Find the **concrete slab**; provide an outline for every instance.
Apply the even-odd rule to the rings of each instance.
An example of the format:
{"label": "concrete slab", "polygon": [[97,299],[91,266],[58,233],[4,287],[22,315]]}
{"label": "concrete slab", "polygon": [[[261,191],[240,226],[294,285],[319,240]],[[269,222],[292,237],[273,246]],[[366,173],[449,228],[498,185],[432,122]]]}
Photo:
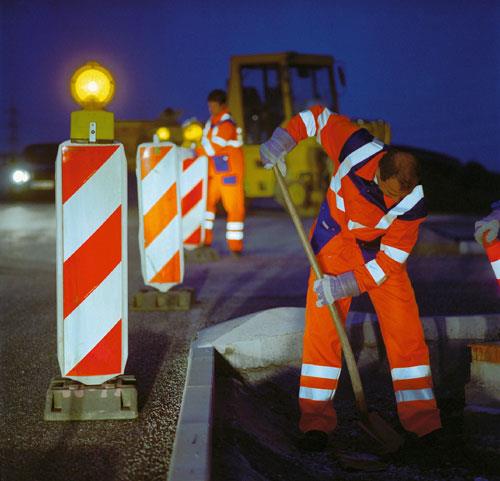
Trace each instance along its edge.
{"label": "concrete slab", "polygon": [[[213,346],[235,369],[244,369],[263,368],[271,366],[294,365],[300,363],[305,309],[294,307],[282,307],[259,312],[210,327],[200,331],[194,345],[198,347],[206,347]],[[500,315],[476,316],[439,316],[421,318],[426,339],[431,341],[500,339]],[[372,314],[351,312],[347,318],[346,329],[361,366],[378,359],[381,340],[377,317]]]}

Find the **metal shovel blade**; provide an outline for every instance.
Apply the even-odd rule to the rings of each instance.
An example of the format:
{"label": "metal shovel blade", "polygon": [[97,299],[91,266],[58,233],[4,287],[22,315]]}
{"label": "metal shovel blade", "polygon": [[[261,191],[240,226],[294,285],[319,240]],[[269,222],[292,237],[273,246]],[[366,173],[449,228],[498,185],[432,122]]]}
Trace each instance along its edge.
{"label": "metal shovel blade", "polygon": [[360,452],[353,452],[342,450],[336,450],[335,456],[344,470],[350,470],[370,472],[381,471],[387,469],[388,464],[373,454]]}
{"label": "metal shovel blade", "polygon": [[362,429],[382,445],[383,451],[382,449],[383,454],[393,453],[398,451],[404,443],[404,438],[376,412],[370,412],[368,415],[367,420],[358,422]]}

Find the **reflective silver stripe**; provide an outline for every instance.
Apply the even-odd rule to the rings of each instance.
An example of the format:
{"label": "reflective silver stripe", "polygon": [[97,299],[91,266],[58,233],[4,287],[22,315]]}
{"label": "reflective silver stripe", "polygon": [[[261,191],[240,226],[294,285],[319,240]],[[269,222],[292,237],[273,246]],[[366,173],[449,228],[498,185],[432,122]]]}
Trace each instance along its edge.
{"label": "reflective silver stripe", "polygon": [[384,280],[386,276],[385,272],[383,270],[376,261],[374,258],[373,260],[372,260],[365,264],[365,266],[369,272],[376,283],[378,285],[380,285]]}
{"label": "reflective silver stripe", "polygon": [[335,390],[324,389],[314,388],[305,387],[301,386],[299,392],[299,398],[303,399],[307,399],[317,401],[327,401],[333,399],[334,393],[335,395]]}
{"label": "reflective silver stripe", "polygon": [[242,240],[244,237],[244,235],[242,231],[227,231],[226,234],[226,239],[229,240]]}
{"label": "reflective silver stripe", "polygon": [[318,117],[317,121],[318,121],[317,140],[321,145],[321,132],[327,123],[329,118],[332,114],[327,107],[322,112]]}
{"label": "reflective silver stripe", "polygon": [[331,179],[330,188],[335,193],[337,209],[345,212],[345,207],[343,199],[340,195],[341,183],[342,178],[348,174],[351,168],[382,150],[384,145],[380,140],[374,138],[374,140],[364,145],[353,152],[347,157],[344,160],[340,165],[336,173]]}
{"label": "reflective silver stripe", "polygon": [[393,368],[391,371],[392,379],[395,381],[428,377],[432,376],[431,375],[430,365],[417,365],[419,366],[414,366],[402,368]]}
{"label": "reflective silver stripe", "polygon": [[220,122],[231,119],[231,116],[227,113],[226,113],[221,116]]}
{"label": "reflective silver stripe", "polygon": [[307,136],[310,137],[314,136],[316,133],[316,125],[315,121],[314,116],[310,110],[305,110],[307,111],[303,111],[299,114],[306,128]]}
{"label": "reflective silver stripe", "polygon": [[374,140],[364,145],[357,149],[344,159],[340,165],[336,173],[332,178],[330,187],[334,192],[338,193],[341,187],[341,181],[343,177],[347,175],[352,168],[363,161],[382,150],[385,145],[377,139]]}
{"label": "reflective silver stripe", "polygon": [[205,214],[205,218],[210,220],[214,220],[215,218],[215,213],[208,211],[206,211]]}
{"label": "reflective silver stripe", "polygon": [[215,151],[213,148],[213,147],[207,137],[203,137],[201,142],[204,149],[208,156],[213,156],[215,155]]}
{"label": "reflective silver stripe", "polygon": [[421,185],[417,185],[410,194],[406,196],[394,207],[386,214],[382,217],[375,227],[381,229],[387,229],[392,223],[396,217],[402,215],[414,207],[424,196],[423,189]]}
{"label": "reflective silver stripe", "polygon": [[402,263],[406,262],[407,259],[409,255],[409,253],[400,249],[383,244],[381,244],[380,249],[382,251],[389,257],[397,262]]}
{"label": "reflective silver stripe", "polygon": [[395,394],[396,400],[398,403],[423,400],[430,400],[434,399],[434,395],[431,388],[425,388],[427,389],[408,390],[404,390],[396,391]]}
{"label": "reflective silver stripe", "polygon": [[345,205],[343,199],[339,194],[335,193],[336,203],[337,208],[342,211],[345,212]]}
{"label": "reflective silver stripe", "polygon": [[354,221],[350,220],[349,219],[347,226],[348,224],[348,229],[350,230],[362,228],[367,228],[364,225]]}
{"label": "reflective silver stripe", "polygon": [[211,142],[218,145],[223,147],[227,146],[227,141],[220,137],[212,135],[211,140]]}
{"label": "reflective silver stripe", "polygon": [[227,142],[227,146],[233,147],[236,148],[241,147],[243,144],[244,143],[240,140],[228,140]]}
{"label": "reflective silver stripe", "polygon": [[491,263],[492,267],[496,277],[496,279],[500,279],[500,259],[492,262]]}
{"label": "reflective silver stripe", "polygon": [[305,376],[336,380],[338,379],[342,368],[308,364],[302,364],[301,375]]}
{"label": "reflective silver stripe", "polygon": [[206,220],[205,219],[204,224],[205,229],[212,230],[214,225],[214,222],[211,220]]}
{"label": "reflective silver stripe", "polygon": [[244,228],[244,223],[242,222],[227,222],[226,226],[227,230],[234,230],[232,231],[243,230]]}

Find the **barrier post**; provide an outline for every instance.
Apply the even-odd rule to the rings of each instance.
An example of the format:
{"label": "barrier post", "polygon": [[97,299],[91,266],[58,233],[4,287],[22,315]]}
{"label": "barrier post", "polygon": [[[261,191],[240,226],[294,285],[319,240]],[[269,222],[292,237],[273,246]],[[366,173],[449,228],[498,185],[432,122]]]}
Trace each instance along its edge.
{"label": "barrier post", "polygon": [[144,289],[134,295],[133,309],[150,311],[155,310],[186,310],[190,308],[194,295],[194,290],[187,288],[171,289],[184,281],[184,259],[180,186],[179,158],[178,147],[170,142],[141,143],[137,150],[136,172],[138,187],[139,221],[139,245],[141,260],[141,268],[144,284],[155,289]]}
{"label": "barrier post", "polygon": [[[71,141],[63,142],[59,147],[56,164],[57,292],[57,352],[61,376],[52,380],[46,395],[44,420],[72,420],[132,419],[137,417],[137,395],[134,376],[123,376],[128,354],[127,253],[127,201],[126,160],[123,145],[113,142],[113,114],[97,110],[94,118],[92,109],[72,113]],[[87,71],[87,80],[96,82],[91,73]],[[76,128],[74,122],[81,120]],[[94,70],[96,63],[89,67]]]}
{"label": "barrier post", "polygon": [[496,278],[498,287],[500,288],[500,240],[496,239],[491,243],[484,243],[484,247],[487,255],[492,267],[494,274]]}

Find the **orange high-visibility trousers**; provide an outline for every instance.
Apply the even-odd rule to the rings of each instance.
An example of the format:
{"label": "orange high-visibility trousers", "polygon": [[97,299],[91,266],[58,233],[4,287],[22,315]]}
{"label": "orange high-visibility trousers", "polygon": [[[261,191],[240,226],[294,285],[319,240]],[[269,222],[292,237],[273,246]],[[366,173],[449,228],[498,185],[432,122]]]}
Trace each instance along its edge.
{"label": "orange high-visibility trousers", "polygon": [[221,200],[224,208],[227,213],[226,226],[226,239],[228,247],[231,251],[237,252],[241,252],[244,246],[243,239],[244,233],[245,207],[243,183],[240,175],[236,174],[223,175],[219,174],[212,174],[208,180],[207,209],[205,229],[205,245],[211,245],[213,237],[213,220],[215,216],[217,202]]}
{"label": "orange high-visibility trousers", "polygon": [[[400,422],[405,429],[421,436],[441,427],[440,415],[433,393],[428,349],[425,340],[413,289],[404,266],[399,272],[391,274],[385,282],[368,292],[376,311],[390,366]],[[317,430],[329,432],[335,429],[337,422],[336,413],[332,402],[340,375],[341,361],[341,345],[327,306],[316,307],[317,297],[313,289],[315,277],[311,272],[306,303],[306,323],[303,344],[303,360],[300,383],[299,402],[301,414],[299,425],[301,431]],[[336,245],[326,254],[317,256],[320,266],[326,274],[337,275],[350,270],[365,262],[361,250],[354,239],[345,238],[340,234],[330,241]],[[352,299],[346,298],[335,303],[344,322]]]}

